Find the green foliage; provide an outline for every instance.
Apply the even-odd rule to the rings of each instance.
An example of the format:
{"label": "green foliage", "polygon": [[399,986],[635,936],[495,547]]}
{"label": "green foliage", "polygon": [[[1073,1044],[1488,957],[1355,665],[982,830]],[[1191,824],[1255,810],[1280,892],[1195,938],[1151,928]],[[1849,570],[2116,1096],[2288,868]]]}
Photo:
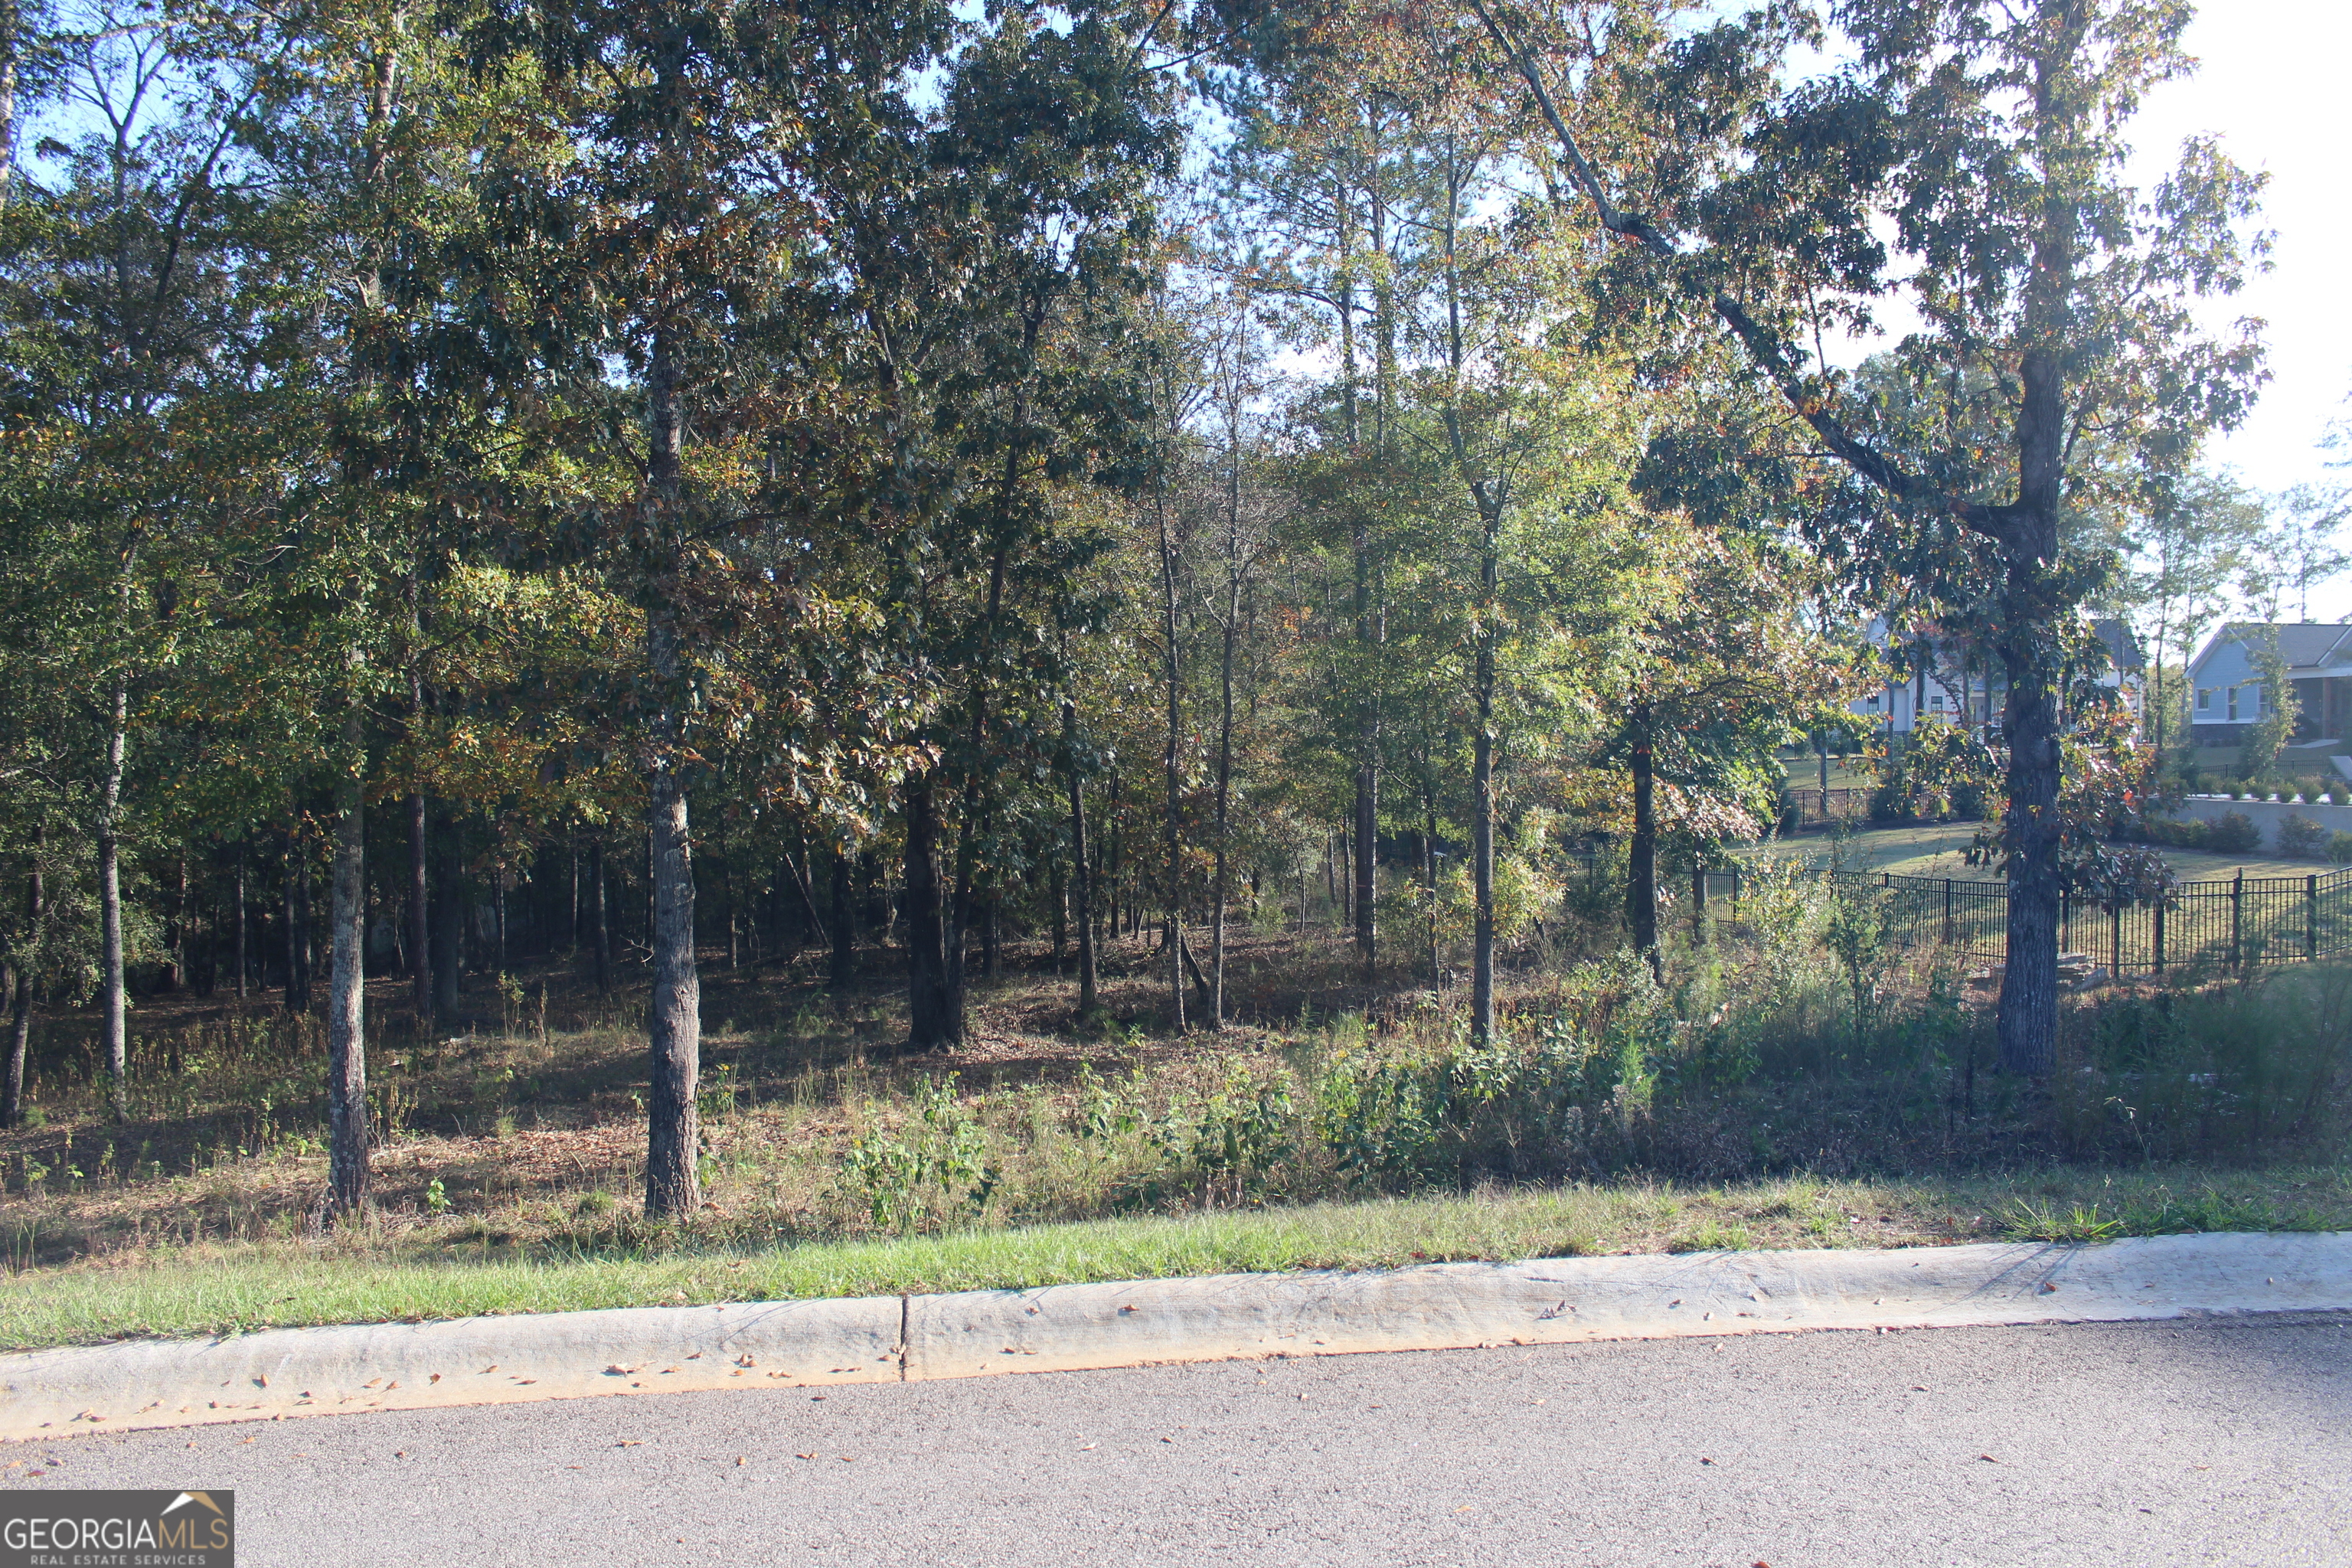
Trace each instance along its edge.
{"label": "green foliage", "polygon": [[2320,854],[2329,837],[2329,830],[2313,819],[2290,812],[2280,822],[2275,831],[2275,846],[2281,856],[2313,857]]}
{"label": "green foliage", "polygon": [[979,1121],[956,1095],[957,1074],[950,1073],[940,1079],[920,1078],[912,1089],[908,1115],[854,1140],[841,1165],[844,1187],[860,1195],[874,1226],[889,1232],[935,1228],[976,1215],[985,1205],[998,1178],[986,1161],[987,1137]]}
{"label": "green foliage", "polygon": [[2236,855],[2251,853],[2260,847],[2261,832],[2250,817],[2240,812],[2227,812],[2208,826],[2202,847],[2217,854]]}

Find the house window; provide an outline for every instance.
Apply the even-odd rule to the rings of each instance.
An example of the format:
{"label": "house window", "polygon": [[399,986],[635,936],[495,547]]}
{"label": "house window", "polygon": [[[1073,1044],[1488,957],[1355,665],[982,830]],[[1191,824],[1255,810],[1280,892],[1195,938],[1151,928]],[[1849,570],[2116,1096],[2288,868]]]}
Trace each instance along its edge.
{"label": "house window", "polygon": [[2233,686],[2227,692],[2227,719],[2231,721],[2238,721],[2240,715],[2240,689]]}
{"label": "house window", "polygon": [[2210,711],[2211,705],[2212,689],[2200,688],[2196,694],[2196,710],[2200,712]]}
{"label": "house window", "polygon": [[1873,713],[1880,712],[1881,703],[1880,695],[1873,694],[1867,698],[1867,711]]}
{"label": "house window", "polygon": [[1931,695],[1930,701],[1931,710],[1941,710],[1946,708],[1946,699],[1944,693],[1938,692]]}

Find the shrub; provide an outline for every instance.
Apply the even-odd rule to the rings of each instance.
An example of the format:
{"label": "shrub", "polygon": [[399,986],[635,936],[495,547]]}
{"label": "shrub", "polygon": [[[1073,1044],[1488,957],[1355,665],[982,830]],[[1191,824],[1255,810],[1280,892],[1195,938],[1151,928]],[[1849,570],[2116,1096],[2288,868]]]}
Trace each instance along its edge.
{"label": "shrub", "polygon": [[2246,815],[2233,811],[2226,813],[2219,821],[2210,824],[2204,847],[2220,854],[2243,854],[2256,849],[2261,844],[2261,832]]}
{"label": "shrub", "polygon": [[2277,847],[2282,854],[2297,857],[2315,856],[2327,840],[2327,831],[2318,823],[2291,811],[2280,825],[2276,832]]}
{"label": "shrub", "polygon": [[2331,836],[2328,844],[2328,858],[2337,865],[2352,864],[2352,832],[2337,831]]}
{"label": "shrub", "polygon": [[2210,846],[2210,826],[2200,820],[2150,817],[2144,824],[2147,837],[2153,842],[2186,848],[2203,849]]}

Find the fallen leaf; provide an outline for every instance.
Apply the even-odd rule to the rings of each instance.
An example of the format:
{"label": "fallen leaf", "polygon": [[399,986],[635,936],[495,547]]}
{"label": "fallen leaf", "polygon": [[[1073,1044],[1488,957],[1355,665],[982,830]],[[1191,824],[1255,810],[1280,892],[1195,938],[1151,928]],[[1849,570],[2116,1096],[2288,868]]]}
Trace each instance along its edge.
{"label": "fallen leaf", "polygon": [[2040,1286],[2040,1293],[2055,1293],[2059,1288],[2055,1283],[2045,1281]]}
{"label": "fallen leaf", "polygon": [[748,1462],[747,1457],[738,1456],[735,1460],[736,1466],[740,1468],[746,1466]]}
{"label": "fallen leaf", "polygon": [[431,1374],[429,1382],[435,1384],[441,1380],[442,1374],[436,1373]]}
{"label": "fallen leaf", "polygon": [[807,1460],[811,1460],[817,1457],[814,1453],[798,1453],[795,1457],[801,1459]]}
{"label": "fallen leaf", "polygon": [[497,1372],[499,1369],[496,1363],[484,1368],[479,1375],[486,1375]]}
{"label": "fallen leaf", "polygon": [[616,1443],[616,1447],[625,1447],[637,1446],[642,1446],[642,1440],[621,1440]]}
{"label": "fallen leaf", "polygon": [[1978,1456],[1979,1461],[2000,1463],[1995,1458],[1988,1453],[1982,1453]]}
{"label": "fallen leaf", "polygon": [[841,1462],[846,1463],[851,1462],[855,1462],[855,1456],[840,1456]]}

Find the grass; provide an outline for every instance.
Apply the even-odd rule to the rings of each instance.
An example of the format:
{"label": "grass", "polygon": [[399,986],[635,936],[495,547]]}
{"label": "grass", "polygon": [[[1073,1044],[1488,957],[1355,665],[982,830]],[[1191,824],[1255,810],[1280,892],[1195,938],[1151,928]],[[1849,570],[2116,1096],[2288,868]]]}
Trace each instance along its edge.
{"label": "grass", "polygon": [[1229,1029],[1175,1034],[1143,942],[1106,942],[1103,1017],[1081,1021],[1043,942],[1017,943],[1000,980],[975,979],[971,1035],[952,1057],[905,1057],[902,989],[885,953],[847,995],[826,995],[813,954],[709,975],[704,988],[702,1209],[675,1226],[642,1218],[646,1055],[634,1005],[552,960],[495,990],[488,1011],[419,1036],[398,1012],[398,978],[371,986],[372,1208],[326,1237],[309,1222],[323,1184],[323,1056],[316,1020],[193,998],[158,999],[137,1015],[127,1116],[112,1115],[85,1018],[58,1018],[35,1039],[33,1124],[0,1133],[0,1343],[18,1347],[277,1325],[1031,1285],[1075,1280],[1601,1252],[1906,1244],[2214,1228],[2352,1227],[2352,963],[2173,973],[2067,1001],[2054,1070],[2038,1079],[1995,1073],[1990,993],[1957,952],[1892,947],[1867,893],[1760,871],[1703,946],[1675,924],[1663,982],[1616,946],[1616,895],[1604,878],[1561,889],[1559,921],[1514,942],[1491,1049],[1469,1045],[1457,987],[1435,994],[1410,952],[1369,982],[1339,938],[1251,928],[1234,941]]}
{"label": "grass", "polygon": [[0,1347],[17,1351],[134,1337],[218,1335],[268,1327],[413,1321],[622,1307],[1022,1288],[1085,1281],[1317,1268],[1397,1268],[1423,1262],[1750,1247],[1899,1247],[1992,1239],[2096,1240],[2203,1229],[2352,1229],[2352,1182],[2342,1170],[2217,1171],[2190,1169],[2117,1173],[2063,1169],[1972,1181],[1818,1181],[1801,1177],[1713,1187],[1638,1183],[1226,1210],[770,1247],[663,1250],[660,1237],[626,1251],[563,1255],[485,1247],[428,1261],[382,1255],[380,1241],[363,1233],[320,1243],[213,1245],[163,1256],[111,1256],[0,1279]]}
{"label": "grass", "polygon": [[[1978,823],[1963,822],[1864,829],[1842,841],[1849,868],[1897,875],[1980,881],[2000,881],[1998,868],[1969,865],[1964,858],[1978,831]],[[2181,880],[2225,879],[2242,869],[2249,877],[2300,877],[2333,868],[2325,862],[2256,856],[2234,857],[2174,847],[2163,850],[2165,858]],[[1768,857],[1825,858],[1833,841],[1815,833],[1774,842],[1759,852]]]}

